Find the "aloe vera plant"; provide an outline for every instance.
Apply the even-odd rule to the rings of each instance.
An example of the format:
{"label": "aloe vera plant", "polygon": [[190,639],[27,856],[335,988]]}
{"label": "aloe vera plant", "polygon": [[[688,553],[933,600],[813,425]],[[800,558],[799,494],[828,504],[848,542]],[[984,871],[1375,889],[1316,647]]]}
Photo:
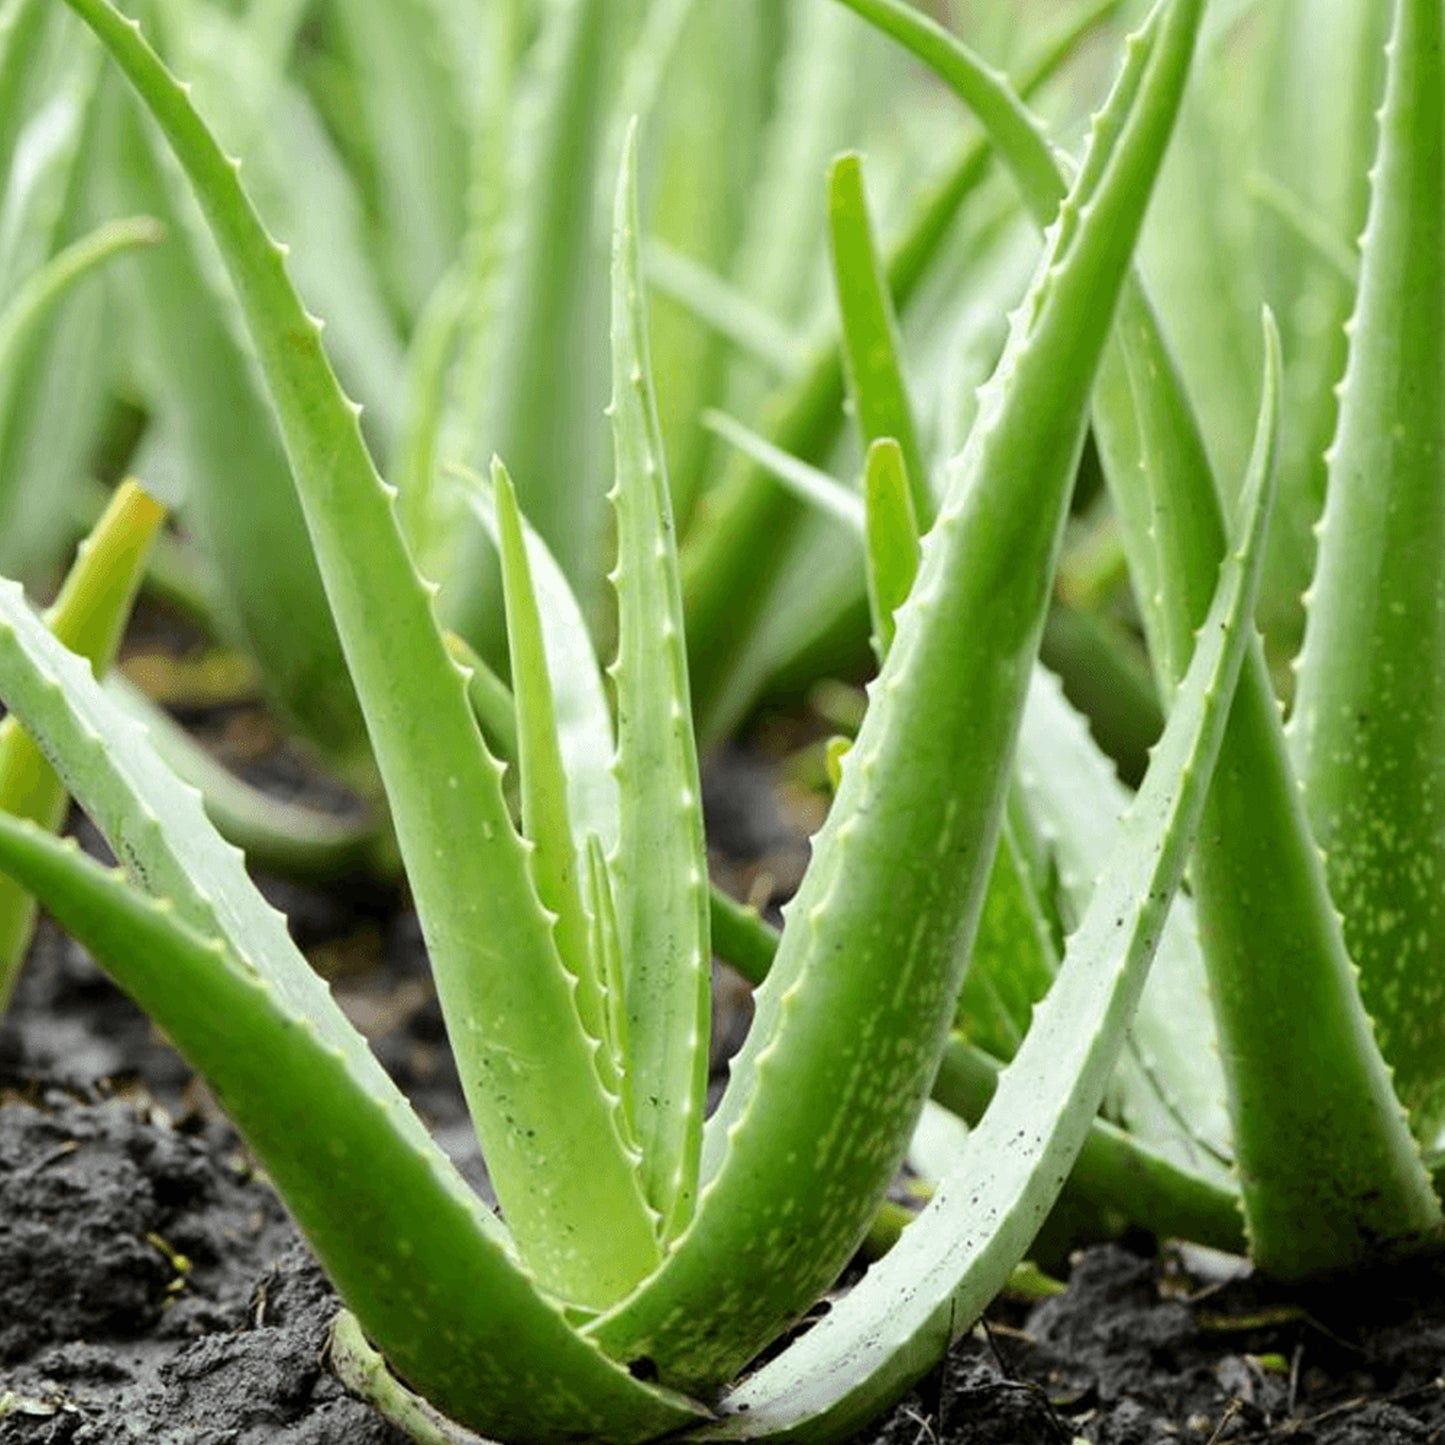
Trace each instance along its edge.
{"label": "aloe vera plant", "polygon": [[418,1438],[640,1441],[677,1432],[832,1440],[897,1395],[979,1311],[1023,1253],[1089,1131],[1183,866],[1245,655],[1274,466],[1277,367],[1273,363],[1238,531],[1152,770],[1050,993],[965,1158],[903,1241],[823,1323],[729,1394],[728,1384],[838,1277],[895,1173],[942,1053],[1001,826],[1014,743],[1037,650],[1098,361],[1189,71],[1203,0],[1165,0],[1134,38],[927,536],[864,721],[763,989],[752,1033],[716,1116],[703,1123],[709,916],[678,572],[642,292],[635,142],[627,146],[613,220],[612,353],[618,628],[615,732],[593,664],[552,671],[542,566],[503,467],[489,493],[507,603],[521,806],[517,827],[425,583],[413,564],[396,508],[277,247],[194,104],[132,23],[105,0],[66,0],[107,47],[176,153],[225,262],[283,435],[302,511],[393,816],[459,1068],[503,1218],[486,1211],[417,1120],[176,776],[130,717],[42,627],[14,588],[0,589],[0,691],[108,837],[123,868],[107,872],[23,821],[0,818],[0,862],[83,940],[209,1078],[354,1312],[336,1330],[336,1366]]}
{"label": "aloe vera plant", "polygon": [[[1445,79],[1439,5],[1403,0],[1394,7],[1386,86],[1336,442],[1328,454],[1329,498],[1288,740],[1260,650],[1246,663],[1205,816],[1193,876],[1232,1115],[1231,1151],[1253,1255],[1272,1272],[1295,1277],[1357,1267],[1380,1255],[1435,1246],[1441,1231],[1441,1205],[1416,1145],[1439,1139],[1438,965],[1432,946],[1439,836],[1430,802],[1437,717],[1438,536],[1439,260]],[[1145,284],[1129,281],[1094,400],[1095,426],[1156,671],[1166,693],[1181,674],[1223,544],[1222,503],[1194,409]],[[843,0],[927,61],[988,124],[1038,220],[1045,223],[1066,183],[1037,124],[1005,85],[936,24],[897,0]],[[1297,475],[1281,483],[1300,497],[1309,484]]]}

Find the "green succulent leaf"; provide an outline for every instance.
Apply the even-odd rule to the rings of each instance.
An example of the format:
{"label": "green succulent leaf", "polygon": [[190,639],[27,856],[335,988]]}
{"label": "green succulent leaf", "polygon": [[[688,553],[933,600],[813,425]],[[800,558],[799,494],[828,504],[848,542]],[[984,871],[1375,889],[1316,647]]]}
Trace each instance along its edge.
{"label": "green succulent leaf", "polygon": [[[165,511],[133,481],[120,488],[82,547],[58,597],[46,614],[46,623],[58,640],[88,660],[99,675],[111,666],[144,572],[147,555]],[[53,833],[62,824],[69,800],[64,785],[38,746],[12,716],[0,723],[0,812],[30,820]],[[35,902],[11,880],[0,881],[0,1017],[4,1012],[33,933]],[[105,254],[104,245],[94,245],[91,251]]]}
{"label": "green succulent leaf", "polygon": [[[394,492],[379,478],[356,419],[321,345],[319,323],[307,313],[289,280],[282,251],[268,236],[230,164],[188,98],[133,25],[103,0],[67,0],[110,50],[161,127],[193,185],[232,278],[282,429],[306,520],[387,792],[473,1119],[513,1236],[546,1285],[581,1301],[604,1302],[648,1272],[657,1257],[652,1223],[609,1099],[595,1077],[594,1048],[577,1014],[571,978],[558,959],[548,916],[536,898],[527,851],[510,822],[498,768],[486,751],[433,610],[433,592],[412,567],[395,511]],[[549,1188],[536,1187],[542,1160]]]}
{"label": "green succulent leaf", "polygon": [[[602,674],[582,610],[557,561],[525,517],[519,515],[540,616],[559,744],[564,762],[570,813],[576,838],[595,832],[606,848],[615,847],[618,834],[618,794],[611,766],[615,749],[613,723]],[[464,468],[459,474],[473,494],[473,512],[496,544],[496,511],[491,482]],[[493,676],[487,685],[494,695],[491,704],[480,716],[489,727],[499,722],[502,709],[515,716],[513,698]],[[475,670],[487,666],[468,650],[467,665]],[[502,752],[511,761],[518,757],[515,739]]]}
{"label": "green succulent leaf", "polygon": [[694,1222],[648,1282],[593,1327],[602,1346],[621,1360],[650,1360],[662,1380],[683,1385],[730,1376],[831,1282],[864,1232],[901,1158],[941,1054],[987,878],[1006,792],[1009,759],[1042,626],[1097,359],[1188,70],[1200,6],[1188,0],[1165,9],[1149,42],[1137,39],[1094,138],[1108,159],[1084,170],[1098,184],[1070,199],[964,454],[953,465],[947,497],[856,743],[847,756],[837,800],[821,833],[728,1090],[704,1137],[704,1184]]}
{"label": "green succulent leaf", "polygon": [[1445,600],[1441,594],[1440,559],[1445,553],[1445,355],[1439,320],[1445,313],[1445,19],[1436,5],[1403,0],[1397,6],[1374,187],[1336,441],[1329,455],[1329,487],[1291,730],[1311,826],[1326,858],[1326,873],[1379,1043],[1419,1139],[1430,1143],[1445,1125],[1445,1001],[1438,973],[1445,933],[1440,887],[1445,879],[1445,783],[1438,768],[1445,706]]}
{"label": "green succulent leaf", "polygon": [[833,263],[847,370],[858,423],[865,449],[887,437],[900,449],[904,475],[916,516],[925,528],[932,520],[935,504],[901,361],[901,343],[888,280],[876,246],[863,179],[862,157],[847,153],[834,161],[829,178],[829,213]]}
{"label": "green succulent leaf", "polygon": [[620,840],[608,864],[616,899],[626,977],[629,1113],[641,1146],[648,1196],[663,1217],[665,1239],[679,1233],[693,1214],[707,1069],[710,1020],[710,948],[707,867],[671,506],[649,357],[637,220],[636,129],[627,142],[617,198],[613,268],[613,395],[611,408],[616,466],[611,498],[617,518],[618,555],[612,578],[618,601],[619,646],[612,672],[617,698],[617,776],[620,802]]}
{"label": "green succulent leaf", "polygon": [[[115,976],[208,1080],[282,1194],[343,1296],[398,1369],[439,1408],[488,1436],[538,1444],[580,1431],[600,1440],[633,1441],[676,1429],[703,1416],[699,1407],[641,1384],[585,1343],[512,1255],[499,1226],[425,1130],[304,962],[271,957],[255,968],[212,934],[197,932],[167,900],[144,898],[111,873],[27,823],[0,814],[0,859]],[[297,985],[312,998],[299,1006]]]}
{"label": "green succulent leaf", "polygon": [[[585,1029],[599,1042],[607,1038],[601,981],[590,944],[588,910],[584,904],[580,854],[569,813],[565,762],[561,749],[541,616],[515,493],[506,469],[498,460],[492,474],[518,732],[517,767],[520,780],[522,832],[534,846],[534,872],[541,904],[555,915],[554,929],[561,960],[577,979],[577,1005]],[[610,1049],[598,1053],[601,1081],[610,1092],[618,1095],[621,1085]]]}
{"label": "green succulent leaf", "polygon": [[869,446],[864,467],[865,539],[868,590],[876,650],[881,660],[891,645],[895,630],[894,615],[911,591],[919,567],[919,518],[910,486],[907,456],[901,445],[891,437],[880,437]]}
{"label": "green succulent leaf", "polygon": [[906,1390],[978,1316],[1024,1254],[1083,1145],[1107,1083],[1199,821],[1248,639],[1275,473],[1278,371],[1270,369],[1237,550],[1226,560],[1216,597],[1150,772],[1121,828],[1109,866],[1014,1063],[1003,1075],[993,1102],[921,1215],[891,1252],[803,1338],[726,1398],[723,1422],[702,1432],[706,1438],[836,1441]]}
{"label": "green succulent leaf", "polygon": [[[1309,831],[1262,652],[1256,647],[1244,670],[1203,828],[1193,875],[1234,1123],[1235,1144],[1254,1256],[1265,1268],[1289,1277],[1341,1269],[1395,1240],[1408,1245],[1439,1229],[1440,1208],[1405,1123],[1363,1005],[1316,844]],[[1095,426],[1156,668],[1166,693],[1181,676],[1226,546],[1223,507],[1195,415],[1145,288],[1134,278],[1126,286],[1095,401]],[[950,80],[967,71],[969,87],[997,90],[1003,82],[955,42],[950,42]],[[1023,189],[1041,224],[1052,211],[1035,165]],[[907,17],[898,0],[865,0],[869,6]],[[1032,127],[1038,155],[1049,154],[1041,130]],[[1287,1049],[1279,1046],[1285,1019],[1294,1020]],[[917,31],[898,22],[897,34],[911,45]]]}

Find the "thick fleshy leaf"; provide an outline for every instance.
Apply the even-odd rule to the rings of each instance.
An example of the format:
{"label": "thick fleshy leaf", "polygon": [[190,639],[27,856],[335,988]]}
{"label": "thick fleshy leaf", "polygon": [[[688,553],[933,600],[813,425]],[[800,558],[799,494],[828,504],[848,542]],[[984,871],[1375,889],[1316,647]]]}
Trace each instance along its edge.
{"label": "thick fleshy leaf", "polygon": [[1431,1143],[1445,1124],[1445,1003],[1439,962],[1445,950],[1445,782],[1439,762],[1445,739],[1445,600],[1440,581],[1445,545],[1445,232],[1445,15],[1433,0],[1398,0],[1371,209],[1336,440],[1329,456],[1329,489],[1291,730],[1309,815],[1379,1043],[1420,1140]]}
{"label": "thick fleshy leaf", "polygon": [[[539,1444],[573,1436],[630,1443],[675,1429],[705,1414],[700,1408],[641,1384],[587,1345],[518,1263],[496,1222],[422,1126],[305,963],[265,960],[258,968],[242,962],[224,942],[190,927],[168,901],[144,898],[79,852],[22,822],[0,815],[0,861],[102,962],[207,1079],[283,1196],[343,1296],[390,1359],[436,1406],[491,1437]],[[282,974],[300,969],[312,1007],[299,1007]]]}
{"label": "thick fleshy leaf", "polygon": [[709,1438],[830,1442],[841,1438],[906,1389],[973,1323],[1022,1257],[1069,1172],[1098,1108],[1198,824],[1248,639],[1276,461],[1277,371],[1271,371],[1239,548],[1227,560],[1214,603],[1163,739],[1055,983],[979,1127],[973,1131],[924,1212],[887,1256],[799,1341],[727,1397],[724,1422],[703,1432]]}
{"label": "thick fleshy leaf", "polygon": [[727,1092],[704,1137],[704,1188],[693,1225],[634,1296],[597,1322],[596,1337],[618,1359],[651,1361],[664,1381],[683,1383],[729,1376],[831,1283],[864,1232],[904,1153],[943,1048],[995,845],[1013,744],[1042,625],[1085,424],[1093,374],[1188,70],[1200,6],[1185,0],[1165,10],[1152,46],[1138,39],[1093,138],[1094,155],[1054,234],[966,449],[951,470],[947,500],[927,541],[918,582],[898,617],[898,630],[800,892]]}
{"label": "thick fleshy leaf", "polygon": [[548,1288],[596,1303],[616,1294],[648,1271],[657,1257],[652,1222],[607,1097],[596,1079],[593,1050],[572,998],[573,981],[559,962],[548,917],[536,897],[525,847],[511,826],[498,767],[485,751],[458,668],[451,658],[433,611],[434,593],[414,571],[396,514],[393,491],[381,480],[320,340],[320,324],[306,312],[289,279],[282,250],[269,238],[239,180],[185,93],[130,22],[104,0],[67,0],[110,50],[167,136],[195,191],[232,278],[282,429],[309,532],[367,724],[420,914],[462,1082],[491,1174],[519,1247]]}
{"label": "thick fleshy leaf", "polygon": [[[577,980],[577,1005],[584,1027],[600,1044],[608,1039],[598,955],[593,953],[588,910],[584,902],[582,858],[568,807],[565,760],[561,750],[541,615],[524,533],[511,480],[501,462],[495,462],[492,475],[517,723],[517,770],[520,782],[522,831],[533,845],[534,871],[541,903],[555,915],[554,929],[561,960]],[[597,1056],[601,1081],[610,1092],[618,1095],[622,1084],[611,1050],[600,1049]]]}
{"label": "thick fleshy leaf", "polygon": [[[164,518],[164,510],[135,483],[128,482],[117,491],[110,506],[82,545],[57,599],[44,620],[58,640],[87,659],[99,675],[112,664],[142,578],[151,543]],[[65,787],[39,747],[12,716],[0,723],[0,812],[27,819],[52,832],[64,821],[68,800]],[[0,1016],[4,1010],[34,930],[34,901],[12,881],[0,881]]]}
{"label": "thick fleshy leaf", "polygon": [[890,437],[901,452],[903,473],[917,518],[925,529],[933,521],[934,497],[902,366],[899,328],[885,271],[878,253],[863,180],[862,158],[848,153],[835,160],[829,176],[829,214],[834,274],[850,390],[865,451],[876,442]]}
{"label": "thick fleshy leaf", "polygon": [[636,130],[627,142],[615,221],[612,330],[614,370],[612,417],[616,470],[611,498],[617,518],[618,556],[612,578],[618,601],[619,650],[612,670],[617,700],[617,757],[620,833],[609,867],[616,900],[626,983],[629,1115],[643,1152],[643,1174],[649,1196],[663,1217],[665,1238],[675,1236],[693,1215],[706,1080],[710,1021],[710,949],[707,869],[696,749],[692,729],[681,599],[669,492],[649,356],[637,226]]}
{"label": "thick fleshy leaf", "polygon": [[[1297,1276],[1345,1267],[1396,1240],[1407,1246],[1440,1228],[1441,1210],[1414,1146],[1369,1023],[1292,770],[1263,654],[1257,646],[1246,661],[1201,835],[1193,873],[1251,1236],[1257,1261],[1279,1274]],[[1193,410],[1143,284],[1133,277],[1124,289],[1112,345],[1100,373],[1095,403],[1095,427],[1157,673],[1165,692],[1180,678],[1225,548],[1223,506]],[[1004,83],[954,41],[947,78],[963,94],[997,91]],[[900,0],[842,0],[888,13],[890,30],[906,43],[936,43],[936,27],[925,36]],[[1052,211],[1041,164],[1019,167],[1025,193],[1041,224]],[[1037,124],[1008,132],[1022,146],[1031,132],[1038,162],[1052,154]]]}

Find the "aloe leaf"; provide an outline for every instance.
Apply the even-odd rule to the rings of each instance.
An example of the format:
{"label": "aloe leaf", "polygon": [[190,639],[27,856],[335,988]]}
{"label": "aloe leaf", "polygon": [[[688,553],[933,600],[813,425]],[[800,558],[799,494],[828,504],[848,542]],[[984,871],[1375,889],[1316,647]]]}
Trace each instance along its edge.
{"label": "aloe leaf", "polygon": [[1329,457],[1329,487],[1290,736],[1315,837],[1326,855],[1326,873],[1378,1040],[1419,1139],[1429,1143],[1445,1124],[1445,1007],[1436,975],[1445,935],[1438,880],[1445,875],[1445,844],[1438,821],[1445,806],[1445,782],[1439,775],[1440,719],[1445,718],[1445,609],[1440,590],[1440,558],[1445,549],[1445,357],[1437,318],[1445,311],[1445,27],[1438,5],[1400,0],[1390,47],[1390,69],[1348,366],[1340,393],[1339,429]]}
{"label": "aloe leaf", "polygon": [[367,810],[356,816],[341,816],[269,795],[236,776],[214,758],[195,738],[120,674],[113,674],[106,682],[106,692],[143,723],[159,756],[180,778],[201,793],[207,817],[225,840],[243,851],[249,866],[299,883],[322,883],[353,875],[383,871],[387,845],[385,827]]}
{"label": "aloe leaf", "polygon": [[234,304],[216,273],[208,236],[199,231],[179,182],[167,176],[145,120],[124,100],[111,129],[126,200],[162,220],[168,239],[126,293],[131,323],[140,340],[142,369],[150,394],[179,442],[186,476],[185,513],[209,565],[212,595],[224,633],[257,660],[266,697],[286,724],[363,783],[369,766],[363,724],[315,562],[311,556],[289,466],[267,397],[239,337]]}
{"label": "aloe leaf", "polygon": [[604,1038],[613,1055],[617,1074],[624,1073],[630,1052],[626,1000],[625,966],[622,953],[619,922],[602,844],[595,834],[589,834],[586,841],[587,897],[592,933],[592,955],[603,984],[605,1023]]}
{"label": "aloe leaf", "polygon": [[[1414,1147],[1363,1006],[1316,844],[1309,832],[1262,652],[1257,646],[1246,661],[1203,827],[1193,875],[1253,1252],[1261,1266],[1288,1277],[1344,1268],[1393,1241],[1409,1244],[1439,1228],[1440,1209]],[[1144,286],[1134,279],[1124,289],[1112,347],[1100,371],[1094,421],[1157,672],[1165,690],[1181,676],[1226,543],[1222,504],[1192,407]],[[984,84],[988,72],[960,48],[956,52]],[[1278,1019],[1299,1020],[1281,1048]],[[863,0],[896,11],[899,0]],[[1040,197],[1034,200],[1040,221],[1049,211]]]}
{"label": "aloe leaf", "polygon": [[[947,499],[926,544],[918,582],[898,618],[898,630],[802,886],[728,1091],[704,1136],[703,1187],[695,1220],[648,1282],[592,1327],[606,1350],[625,1361],[648,1359],[669,1383],[728,1377],[830,1284],[863,1234],[906,1148],[941,1054],[988,875],[1007,787],[1009,760],[1045,614],[1095,368],[1188,70],[1201,6],[1186,0],[1164,10],[1151,46],[1136,38],[1094,138],[1110,159],[1100,185],[1066,205],[966,449],[951,469]],[[726,1337],[714,1326],[720,1312],[730,1322]]]}
{"label": "aloe leaf", "polygon": [[[1154,963],[1127,1037],[1112,1102],[1129,1130],[1190,1169],[1210,1171],[1229,1159],[1231,1142],[1226,1093],[1193,900],[1179,893],[1162,927]],[[1055,869],[1065,922],[1071,930],[1086,911],[1130,796],[1052,677],[1038,670],[1033,681],[1021,731],[1017,772],[1020,788]]]}
{"label": "aloe leaf", "polygon": [[[99,674],[110,668],[143,574],[147,552],[164,516],[163,509],[132,482],[120,487],[108,509],[84,543],[57,599],[46,615],[46,622],[59,641],[89,660]],[[11,716],[0,723],[0,811],[30,820],[53,833],[63,822],[68,800],[65,787],[38,747]],[[34,930],[35,902],[11,880],[0,883],[0,1016],[4,1012]]]}
{"label": "aloe leaf", "polygon": [[618,598],[619,649],[612,670],[617,699],[617,753],[620,835],[608,867],[615,886],[626,974],[630,1116],[642,1147],[645,1186],[670,1238],[686,1224],[693,1210],[706,1080],[710,1018],[710,949],[706,860],[698,769],[689,708],[688,677],[670,500],[649,357],[637,227],[636,130],[629,136],[618,192],[613,266],[613,430],[617,477],[610,495],[617,517],[618,557],[612,579]]}
{"label": "aloe leaf", "polygon": [[[490,1437],[539,1442],[579,1432],[598,1439],[641,1440],[699,1418],[699,1408],[634,1380],[583,1341],[515,1260],[497,1223],[434,1142],[305,964],[267,960],[257,968],[243,962],[214,935],[195,931],[166,899],[146,899],[80,853],[23,822],[0,814],[0,860],[106,967],[206,1077],[282,1195],[346,1301],[398,1369],[439,1408]],[[307,977],[312,1007],[301,1007],[282,977],[294,969]]]}
{"label": "aloe leaf", "polygon": [[[0,564],[10,575],[27,574],[59,562],[68,541],[69,504],[77,479],[86,473],[102,424],[113,355],[98,342],[108,311],[106,288],[88,287],[75,294],[53,323],[9,356],[9,370],[0,379]],[[89,228],[88,193],[95,174],[98,149],[100,74],[95,47],[62,26],[50,26],[48,38],[59,45],[37,108],[23,127],[8,169],[0,174],[0,296],[13,297],[36,270]]]}
{"label": "aloe leaf", "polygon": [[703,1431],[709,1438],[836,1441],[902,1393],[977,1318],[1025,1252],[1081,1149],[1109,1078],[1201,815],[1248,639],[1276,465],[1277,371],[1270,369],[1238,548],[1226,560],[1213,606],[1146,780],[1121,828],[1113,853],[1056,981],[980,1125],[971,1134],[923,1213],[890,1254],[802,1338],[727,1397],[723,1423]]}
{"label": "aloe leaf", "polygon": [[808,361],[806,343],[730,282],[691,257],[653,239],[646,248],[647,281],[653,292],[678,304],[730,345],[734,351],[759,363],[780,380],[792,380]]}
{"label": "aloe leaf", "polygon": [[[740,720],[777,664],[776,651],[751,643],[773,600],[807,510],[792,498],[778,495],[761,468],[739,465],[722,478],[688,538],[684,554],[684,587],[695,713],[703,740],[715,740]],[[887,278],[895,307],[903,315],[938,262],[961,208],[983,181],[992,154],[986,143],[969,139],[943,167],[940,180],[922,197],[886,257]],[[785,451],[815,462],[839,432],[846,383],[835,340],[817,350],[804,375],[786,391],[770,399],[765,410],[768,437]],[[1027,96],[1056,74],[1075,51],[1082,36],[1118,9],[1118,0],[1096,0],[1071,18],[1020,67],[1019,89]]]}
{"label": "aloe leaf", "polygon": [[919,526],[905,450],[892,437],[880,437],[869,446],[865,460],[864,489],[866,514],[865,539],[868,590],[877,652],[881,660],[891,645],[895,631],[894,615],[911,591],[919,566]]}
{"label": "aloe leaf", "polygon": [[899,449],[915,515],[925,528],[932,520],[935,502],[900,359],[901,341],[887,278],[877,251],[863,179],[862,158],[856,154],[846,154],[836,159],[829,174],[829,215],[832,256],[847,370],[858,425],[865,449],[883,438],[891,438]]}
{"label": "aloe leaf", "polygon": [[[540,614],[560,749],[563,757],[574,836],[580,839],[595,832],[606,850],[615,847],[618,834],[618,793],[611,766],[615,749],[612,717],[600,669],[581,607],[545,542],[519,513]],[[496,543],[496,513],[491,483],[464,469],[460,474],[474,494],[472,510]],[[486,684],[492,694],[492,704],[478,716],[496,726],[503,707],[515,717],[515,701],[493,675]],[[515,760],[518,755],[515,739],[502,747],[505,758]],[[486,675],[486,665],[471,653],[469,666],[482,669],[472,682]]]}
{"label": "aloe leaf", "polygon": [[[562,0],[548,9],[517,127],[514,206],[498,280],[495,362],[483,379],[487,394],[472,401],[484,454],[501,455],[519,482],[522,510],[545,540],[575,589],[585,598],[600,568],[602,516],[593,419],[601,403],[602,361],[595,348],[602,320],[603,243],[595,214],[596,180],[613,163],[601,144],[614,95],[620,39],[606,0]],[[445,599],[449,622],[475,643],[495,635],[490,560],[475,539],[463,547]]]}
{"label": "aloe leaf", "polygon": [[50,310],[66,297],[72,288],[111,259],[131,249],[155,245],[165,238],[163,229],[153,220],[142,217],[108,223],[65,249],[33,273],[0,314],[0,376],[8,375],[16,368],[18,356]]}
{"label": "aloe leaf", "polygon": [[[1164,1239],[1182,1239],[1241,1256],[1247,1251],[1242,1208],[1236,1187],[1216,1172],[1204,1173],[1154,1147],[1145,1139],[1099,1116],[1091,1123],[1072,1170],[1059,1195],[1058,1208],[1063,1211],[1079,1205],[1116,1214]],[[975,1128],[985,1116],[1007,1065],[957,1035],[946,1050],[933,1091],[934,1100]]]}
{"label": "aloe leaf", "polygon": [[785,451],[724,412],[710,411],[704,415],[704,424],[718,436],[747,457],[758,467],[802,500],[861,535],[864,530],[864,504],[857,494],[830,475]]}
{"label": "aloe leaf", "polygon": [[328,15],[355,75],[360,121],[374,185],[373,206],[379,249],[390,291],[401,314],[414,320],[450,265],[462,239],[468,171],[467,120],[459,58],[451,49],[448,32],[431,0],[348,0],[328,6]]}
{"label": "aloe leaf", "polygon": [[[519,1247],[547,1286],[580,1298],[605,1299],[648,1271],[657,1251],[651,1221],[593,1062],[593,1049],[572,1002],[572,981],[557,958],[547,915],[538,903],[524,846],[511,825],[496,765],[487,754],[433,611],[433,594],[413,569],[395,512],[394,493],[378,477],[355,417],[321,346],[318,323],[305,310],[287,276],[283,254],[264,230],[238,178],[183,91],[132,24],[103,0],[66,0],[106,44],[165,133],[192,183],[229,269],[281,424],[306,520],[388,794],[466,1093],[495,1185]],[[549,1189],[535,1186],[544,1159]]]}
{"label": "aloe leaf", "polygon": [[[584,1026],[592,1037],[605,1042],[609,1036],[597,959],[591,946],[588,912],[584,903],[579,851],[569,813],[565,762],[560,745],[541,616],[513,485],[503,465],[495,462],[492,476],[516,708],[522,831],[534,846],[534,874],[541,903],[556,916],[554,930],[562,962],[577,978],[577,1007]],[[621,1086],[611,1050],[603,1049],[598,1055],[603,1085],[616,1095]]]}

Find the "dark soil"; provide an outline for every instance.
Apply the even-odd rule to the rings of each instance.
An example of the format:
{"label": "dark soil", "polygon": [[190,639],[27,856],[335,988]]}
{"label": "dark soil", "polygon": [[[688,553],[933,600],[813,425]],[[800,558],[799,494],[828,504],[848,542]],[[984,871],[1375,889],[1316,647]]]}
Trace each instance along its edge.
{"label": "dark soil", "polygon": [[[400,1445],[401,1436],[341,1389],[322,1366],[322,1348],[337,1301],[274,1197],[205,1093],[141,1015],[115,993],[74,946],[44,927],[10,1017],[0,1028],[0,1445],[262,1445]],[[1445,1279],[1428,1270],[1371,1290],[1345,1288],[1308,1300],[1283,1297],[1246,1277],[1223,1279],[1218,1262],[1148,1249],[1107,1246],[1077,1256],[1068,1294],[1036,1304],[1004,1300],[876,1433],[888,1445],[1068,1445],[1079,1439],[1113,1445],[1291,1440],[1302,1445],[1401,1445],[1445,1440]],[[484,1176],[460,1103],[414,920],[395,899],[353,889],[322,895],[276,887],[300,941],[331,977],[339,998],[465,1171],[484,1188]],[[761,899],[790,891],[807,855],[777,804],[774,775],[739,757],[716,768],[707,788],[712,832],[733,842],[734,860],[717,859],[728,886]],[[716,1030],[728,1053],[746,1028],[746,996],[725,975]]]}

